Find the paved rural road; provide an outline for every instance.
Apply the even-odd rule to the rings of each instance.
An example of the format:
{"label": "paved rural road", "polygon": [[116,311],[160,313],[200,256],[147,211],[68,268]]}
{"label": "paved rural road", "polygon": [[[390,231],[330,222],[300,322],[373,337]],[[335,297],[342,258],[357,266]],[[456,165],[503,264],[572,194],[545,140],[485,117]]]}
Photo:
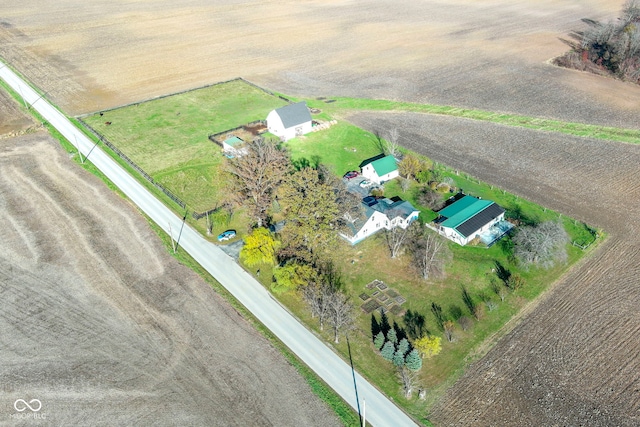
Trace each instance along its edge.
{"label": "paved rural road", "polygon": [[[180,231],[179,247],[185,250],[247,308],[305,363],[312,369],[348,403],[357,411],[358,407],[354,385],[354,374],[351,367],[279,305],[261,285],[220,249],[206,240],[186,224],[159,201],[113,160],[91,141],[60,112],[37,93],[4,64],[0,61],[0,77],[6,82],[63,135],[85,155],[91,151],[89,160],[100,170],[143,211],[168,233],[170,227],[175,238]],[[360,401],[366,400],[366,419],[373,426],[414,426],[415,422],[356,372],[355,379]]]}

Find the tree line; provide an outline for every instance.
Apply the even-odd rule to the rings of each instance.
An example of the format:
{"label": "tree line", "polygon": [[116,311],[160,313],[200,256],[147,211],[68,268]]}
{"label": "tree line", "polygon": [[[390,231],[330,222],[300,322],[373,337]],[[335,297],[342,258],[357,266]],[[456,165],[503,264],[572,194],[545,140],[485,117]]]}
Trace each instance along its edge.
{"label": "tree line", "polygon": [[569,34],[570,40],[562,40],[572,48],[564,55],[554,60],[557,65],[602,74],[608,74],[626,81],[640,83],[640,0],[628,0],[624,5],[619,18],[614,22],[602,22],[590,19],[581,20],[588,26],[583,30],[576,30]]}

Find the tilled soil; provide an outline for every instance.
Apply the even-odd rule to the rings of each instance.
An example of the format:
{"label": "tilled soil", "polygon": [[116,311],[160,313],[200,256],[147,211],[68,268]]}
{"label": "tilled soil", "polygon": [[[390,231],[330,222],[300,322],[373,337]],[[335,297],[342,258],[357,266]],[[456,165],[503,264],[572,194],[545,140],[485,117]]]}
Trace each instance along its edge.
{"label": "tilled soil", "polygon": [[640,322],[637,307],[640,295],[640,244],[637,239],[640,228],[639,146],[573,137],[454,118],[412,114],[358,113],[349,119],[368,130],[398,128],[404,145],[442,162],[588,223],[602,227],[611,234],[609,240],[545,294],[538,306],[480,360],[472,364],[461,378],[433,408],[429,418],[439,426],[636,426],[640,423]]}
{"label": "tilled soil", "polygon": [[[40,133],[0,141],[0,228],[3,232],[0,260],[0,424],[49,425],[140,425],[265,426],[340,425],[334,414],[312,394],[307,384],[281,354],[201,279],[171,258],[145,220],[131,205],[111,192],[101,181],[71,163],[67,153],[47,135]],[[39,399],[42,405],[37,418],[17,418],[34,413],[16,411],[13,406],[17,399]]]}
{"label": "tilled soil", "polygon": [[70,0],[43,3],[37,0],[25,0],[0,6],[0,54],[42,89],[69,114],[86,113],[241,76],[272,90],[302,96],[353,96],[435,103],[600,124],[638,128],[640,87],[548,65],[549,60],[567,51],[568,46],[561,41],[571,31],[584,29],[583,17],[605,21],[616,18],[623,2],[550,0],[532,2],[457,0],[434,2],[399,0],[228,1],[193,0],[178,2],[172,0],[91,2]]}
{"label": "tilled soil", "polygon": [[22,113],[14,100],[9,95],[6,91],[0,89],[0,139],[11,137],[23,132],[25,132],[29,129],[35,127],[35,122],[29,117],[23,114]]}

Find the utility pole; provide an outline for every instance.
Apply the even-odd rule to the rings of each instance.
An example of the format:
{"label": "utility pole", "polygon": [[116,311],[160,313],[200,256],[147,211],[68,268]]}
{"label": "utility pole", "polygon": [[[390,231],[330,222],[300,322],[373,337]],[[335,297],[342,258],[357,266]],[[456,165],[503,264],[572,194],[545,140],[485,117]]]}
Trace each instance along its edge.
{"label": "utility pole", "polygon": [[80,157],[81,163],[84,164],[84,162],[79,146],[76,134],[74,132],[74,137],[76,144],[76,148]]}
{"label": "utility pole", "polygon": [[362,411],[363,415],[362,427],[366,427],[366,401],[363,397],[363,407]]}
{"label": "utility pole", "polygon": [[176,252],[176,247],[175,242],[173,238],[172,233],[171,222],[169,222],[169,232],[171,240],[173,251],[174,255]]}
{"label": "utility pole", "polygon": [[25,109],[29,110],[29,107],[23,93],[22,89],[22,85],[20,83],[18,86],[20,90],[20,93],[24,103]]}

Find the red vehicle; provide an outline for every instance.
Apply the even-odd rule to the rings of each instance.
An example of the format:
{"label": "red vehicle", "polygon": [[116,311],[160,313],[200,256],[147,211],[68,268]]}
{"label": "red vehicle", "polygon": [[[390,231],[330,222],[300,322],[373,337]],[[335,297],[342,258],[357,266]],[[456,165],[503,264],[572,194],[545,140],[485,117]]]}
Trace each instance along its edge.
{"label": "red vehicle", "polygon": [[359,176],[359,173],[356,171],[348,171],[344,176],[345,179],[349,180],[355,178]]}

